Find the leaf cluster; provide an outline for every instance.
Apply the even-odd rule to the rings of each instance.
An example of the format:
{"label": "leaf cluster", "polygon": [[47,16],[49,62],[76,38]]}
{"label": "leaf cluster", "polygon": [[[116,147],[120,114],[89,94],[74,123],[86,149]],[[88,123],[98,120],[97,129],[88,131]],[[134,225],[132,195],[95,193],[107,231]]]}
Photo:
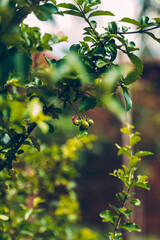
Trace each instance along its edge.
{"label": "leaf cluster", "polygon": [[[128,219],[130,219],[133,210],[129,207],[132,205],[139,207],[141,205],[141,201],[137,198],[132,198],[135,194],[135,187],[140,187],[149,190],[150,188],[147,181],[148,177],[144,175],[136,175],[137,165],[140,161],[141,157],[150,155],[154,154],[148,151],[139,151],[133,154],[133,147],[141,140],[139,132],[132,132],[133,126],[127,123],[126,122],[126,127],[122,128],[121,131],[123,134],[127,134],[129,138],[129,145],[122,147],[117,144],[116,145],[118,149],[118,156],[125,155],[128,157],[128,166],[123,164],[121,169],[115,170],[111,175],[115,177],[122,181],[125,187],[122,191],[116,194],[117,199],[120,204],[115,206],[111,205],[110,206],[114,211],[107,210],[100,213],[100,216],[103,220],[103,222],[108,222],[112,224],[114,228],[113,233],[109,233],[109,239],[123,239],[122,236],[121,230],[124,229],[130,232],[135,231],[141,232],[141,230],[136,223],[128,222]],[[124,217],[127,219],[127,222],[121,218]]]}

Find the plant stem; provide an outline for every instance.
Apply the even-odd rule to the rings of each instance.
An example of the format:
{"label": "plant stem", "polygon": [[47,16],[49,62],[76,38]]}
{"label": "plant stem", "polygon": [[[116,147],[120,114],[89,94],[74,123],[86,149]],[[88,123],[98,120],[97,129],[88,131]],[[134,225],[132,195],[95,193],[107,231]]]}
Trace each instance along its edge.
{"label": "plant stem", "polygon": [[152,30],[160,28],[160,26],[156,26],[154,27],[145,29],[141,29],[137,31],[123,32],[118,32],[116,33],[122,35],[129,34],[134,34],[147,32]]}

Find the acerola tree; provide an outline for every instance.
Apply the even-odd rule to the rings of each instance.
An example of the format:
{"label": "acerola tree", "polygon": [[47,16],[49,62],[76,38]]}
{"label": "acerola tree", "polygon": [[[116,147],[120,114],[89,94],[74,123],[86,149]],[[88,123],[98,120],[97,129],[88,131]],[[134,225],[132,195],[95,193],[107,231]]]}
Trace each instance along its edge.
{"label": "acerola tree", "polygon": [[[119,119],[124,120],[126,113],[133,106],[129,93],[129,85],[140,79],[143,69],[143,64],[140,58],[133,53],[138,50],[135,43],[126,39],[126,34],[146,34],[155,40],[160,41],[151,31],[160,27],[160,18],[157,17],[150,21],[148,16],[142,16],[140,21],[124,17],[121,21],[125,24],[121,29],[116,21],[109,22],[103,33],[99,34],[97,28],[96,16],[114,16],[112,12],[96,9],[101,0],[76,0],[74,4],[68,3],[56,4],[55,0],[48,1],[30,0],[10,0],[0,2],[0,105],[1,109],[0,116],[1,125],[0,130],[0,169],[2,173],[1,186],[2,195],[9,197],[5,192],[6,185],[5,181],[8,173],[14,180],[15,176],[16,160],[20,164],[19,171],[21,171],[21,160],[32,153],[32,147],[36,148],[44,159],[43,165],[50,155],[54,158],[53,169],[60,169],[54,173],[54,185],[50,188],[56,188],[57,184],[64,185],[68,193],[68,198],[55,196],[55,201],[52,206],[57,217],[63,215],[62,219],[55,218],[56,230],[53,234],[53,225],[50,230],[44,228],[44,234],[36,232],[38,228],[33,224],[31,233],[29,227],[25,228],[26,222],[34,211],[21,204],[24,216],[23,222],[17,219],[17,225],[10,229],[8,223],[6,225],[2,224],[1,230],[9,229],[11,237],[5,234],[3,239],[14,239],[19,236],[20,229],[24,227],[23,234],[38,239],[61,239],[87,239],[85,234],[74,236],[69,235],[65,227],[63,233],[61,226],[69,221],[75,220],[74,213],[78,208],[72,185],[74,177],[74,164],[68,165],[66,161],[61,161],[65,154],[65,147],[61,149],[57,146],[53,147],[53,152],[46,147],[40,145],[38,139],[33,136],[34,129],[39,128],[43,134],[54,132],[54,119],[58,119],[66,106],[70,106],[73,111],[73,122],[78,128],[77,138],[80,139],[74,149],[70,148],[71,153],[75,152],[83,142],[92,140],[83,137],[88,134],[88,130],[93,123],[93,119],[86,119],[84,112],[97,107],[104,107],[116,115]],[[48,50],[52,50],[52,44],[67,40],[66,36],[53,35],[46,33],[42,36],[38,27],[30,27],[23,23],[24,19],[33,12],[41,21],[52,20],[54,14],[64,15],[69,14],[83,19],[87,24],[84,30],[85,38],[77,44],[73,44],[63,59],[57,61],[43,56],[49,67],[43,68],[35,66],[31,55]],[[138,176],[137,180],[133,179],[133,174],[136,168],[135,166],[142,156],[149,154],[149,152],[140,152],[135,155],[131,153],[133,145],[139,141],[139,136],[130,132],[132,126],[128,125],[128,129],[122,130],[130,136],[131,140],[130,145],[123,148],[119,147],[119,154],[124,153],[130,158],[130,170],[126,167],[122,170],[115,171],[114,176],[119,177],[125,184],[128,190],[118,194],[118,198],[123,206],[114,209],[118,214],[114,216],[109,210],[100,214],[106,222],[111,222],[115,228],[114,233],[109,233],[109,239],[122,239],[120,229],[124,228],[130,231],[140,229],[133,223],[120,223],[123,215],[130,217],[131,209],[125,208],[126,202],[130,196],[130,187],[135,185],[149,189],[144,176]],[[114,63],[119,50],[128,56],[133,65],[119,65]],[[36,185],[34,205],[43,202],[43,198]],[[126,107],[116,98],[116,93],[120,88],[126,102]],[[47,177],[42,169],[36,179]],[[4,210],[0,216],[0,220],[8,220]],[[136,30],[130,31],[126,23],[135,26]],[[33,160],[33,176],[38,169],[34,169],[37,156]],[[88,239],[96,239],[95,234],[89,233]],[[136,199],[129,204],[139,205],[139,201]],[[45,180],[45,186],[50,186],[50,180]],[[49,171],[50,166],[42,166]],[[74,202],[71,209],[69,205],[72,201]],[[6,206],[6,213],[9,212],[9,207]],[[42,156],[46,150],[48,155]],[[69,155],[66,159],[73,158]],[[13,221],[12,215],[9,221]]]}

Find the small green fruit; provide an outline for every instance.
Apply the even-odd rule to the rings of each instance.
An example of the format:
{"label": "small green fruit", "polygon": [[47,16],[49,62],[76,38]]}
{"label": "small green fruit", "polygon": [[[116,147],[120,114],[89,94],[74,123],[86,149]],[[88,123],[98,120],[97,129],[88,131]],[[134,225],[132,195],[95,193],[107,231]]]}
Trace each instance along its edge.
{"label": "small green fruit", "polygon": [[92,126],[94,123],[95,122],[91,119],[87,119],[87,121],[89,124],[89,126]]}
{"label": "small green fruit", "polygon": [[80,122],[78,119],[75,119],[73,122],[74,125],[78,126]]}
{"label": "small green fruit", "polygon": [[89,126],[89,125],[88,121],[84,120],[82,120],[81,125],[83,128],[88,128]]}

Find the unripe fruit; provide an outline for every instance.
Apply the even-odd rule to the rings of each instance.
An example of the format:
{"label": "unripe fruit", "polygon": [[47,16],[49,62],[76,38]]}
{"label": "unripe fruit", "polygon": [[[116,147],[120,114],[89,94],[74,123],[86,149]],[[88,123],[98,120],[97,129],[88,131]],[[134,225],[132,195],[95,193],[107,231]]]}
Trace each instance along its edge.
{"label": "unripe fruit", "polygon": [[87,119],[87,121],[89,124],[89,126],[92,126],[94,123],[95,122],[91,119]]}
{"label": "unripe fruit", "polygon": [[73,122],[74,125],[78,126],[80,122],[78,119],[75,119]]}
{"label": "unripe fruit", "polygon": [[89,126],[89,125],[88,121],[84,120],[82,120],[81,125],[83,128],[88,128]]}

